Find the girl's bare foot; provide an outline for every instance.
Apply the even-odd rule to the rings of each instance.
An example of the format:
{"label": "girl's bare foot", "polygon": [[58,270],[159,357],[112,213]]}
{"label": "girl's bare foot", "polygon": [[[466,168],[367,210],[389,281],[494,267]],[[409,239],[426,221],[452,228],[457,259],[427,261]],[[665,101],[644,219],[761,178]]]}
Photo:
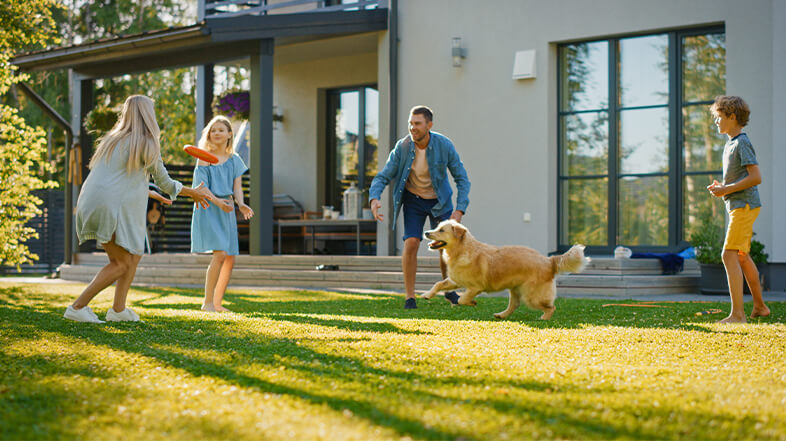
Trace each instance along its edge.
{"label": "girl's bare foot", "polygon": [[746,323],[747,321],[744,315],[741,317],[730,315],[726,318],[718,321],[715,323]]}
{"label": "girl's bare foot", "polygon": [[201,307],[202,312],[203,311],[210,312],[216,312],[216,310],[213,305],[209,304],[203,304]]}
{"label": "girl's bare foot", "polygon": [[765,317],[769,316],[771,312],[769,308],[765,305],[761,307],[754,307],[751,313],[750,317],[753,318],[761,317]]}
{"label": "girl's bare foot", "polygon": [[214,306],[216,312],[231,312],[230,310],[220,305],[216,306]]}

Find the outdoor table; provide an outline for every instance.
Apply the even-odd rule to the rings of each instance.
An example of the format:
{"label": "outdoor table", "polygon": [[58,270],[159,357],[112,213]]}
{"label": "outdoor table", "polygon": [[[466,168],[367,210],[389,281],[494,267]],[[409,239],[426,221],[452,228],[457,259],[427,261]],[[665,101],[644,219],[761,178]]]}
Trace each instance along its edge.
{"label": "outdoor table", "polygon": [[[343,227],[345,226],[354,227],[355,231],[356,250],[356,254],[360,256],[360,241],[361,225],[376,224],[376,219],[310,219],[300,220],[302,219],[288,220],[282,219],[276,221],[278,232],[278,254],[282,254],[282,228],[291,227],[305,227],[308,232],[309,228],[311,232],[311,254],[314,255],[315,241],[315,232],[317,228],[324,227]],[[304,235],[304,252],[306,243],[306,235]]]}

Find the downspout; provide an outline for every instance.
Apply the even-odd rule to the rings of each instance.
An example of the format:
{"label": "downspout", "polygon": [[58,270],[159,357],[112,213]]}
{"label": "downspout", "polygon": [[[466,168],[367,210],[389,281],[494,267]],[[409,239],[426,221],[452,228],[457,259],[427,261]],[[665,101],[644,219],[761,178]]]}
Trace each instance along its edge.
{"label": "downspout", "polygon": [[68,160],[71,146],[73,142],[73,132],[69,123],[53,108],[41,97],[37,94],[28,86],[24,83],[17,83],[16,86],[34,103],[48,116],[65,131],[66,137],[65,149],[66,167],[65,199],[64,234],[65,238],[64,257],[64,264],[72,264],[72,252],[73,218],[72,214],[73,200],[72,190],[67,178],[68,174]]}
{"label": "downspout", "polygon": [[[389,40],[389,70],[390,92],[389,117],[389,142],[390,150],[396,145],[397,139],[398,83],[398,0],[389,0],[388,22]],[[397,255],[396,244],[396,224],[387,229],[388,237],[388,245],[387,256],[393,256]],[[393,217],[392,213],[394,208],[393,198],[389,196],[387,203],[388,220],[392,221]]]}

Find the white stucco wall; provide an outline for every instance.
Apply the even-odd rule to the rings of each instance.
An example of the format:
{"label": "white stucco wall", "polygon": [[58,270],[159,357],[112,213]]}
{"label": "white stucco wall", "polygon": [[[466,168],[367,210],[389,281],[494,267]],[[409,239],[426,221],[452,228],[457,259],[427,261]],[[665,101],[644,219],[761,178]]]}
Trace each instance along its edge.
{"label": "white stucco wall", "polygon": [[770,203],[772,228],[770,244],[770,261],[786,263],[786,198],[783,193],[786,186],[786,138],[786,0],[772,0],[773,4],[772,21],[772,40],[773,44],[771,58],[773,63],[772,70],[772,115],[770,128],[772,144],[772,164],[770,168],[768,192],[768,197],[766,201]]}
{"label": "white stucco wall", "polygon": [[[465,221],[478,239],[495,244],[524,244],[545,252],[556,249],[556,173],[557,151],[556,116],[556,44],[563,42],[722,23],[726,26],[727,56],[727,93],[744,96],[752,108],[752,120],[747,130],[756,148],[765,182],[760,189],[765,208],[756,224],[757,238],[765,243],[772,259],[786,262],[786,241],[782,236],[786,205],[778,190],[785,188],[786,148],[778,131],[784,124],[785,76],[784,52],[786,9],[782,0],[702,0],[626,1],[616,0],[543,2],[535,0],[498,0],[480,5],[476,0],[403,0],[399,2],[399,136],[405,135],[407,111],[415,104],[427,104],[435,110],[434,129],[452,138],[468,171],[472,185],[470,204]],[[527,49],[537,50],[537,79],[511,80],[514,52]],[[454,68],[451,62],[451,37],[460,37],[468,55],[462,67]],[[522,219],[524,212],[530,212],[533,220],[526,224]]]}
{"label": "white stucco wall", "polygon": [[298,58],[297,54],[309,51],[308,44],[298,44],[291,47],[277,48],[274,72],[274,102],[286,118],[279,129],[274,131],[273,139],[274,145],[273,157],[274,165],[274,193],[287,193],[302,204],[307,211],[320,211],[318,192],[323,192],[323,183],[317,182],[318,168],[325,165],[317,163],[318,153],[317,143],[318,131],[318,90],[322,88],[335,88],[375,83],[377,79],[376,36],[370,52],[366,47],[359,49],[356,54],[321,58],[310,61],[286,62]]}

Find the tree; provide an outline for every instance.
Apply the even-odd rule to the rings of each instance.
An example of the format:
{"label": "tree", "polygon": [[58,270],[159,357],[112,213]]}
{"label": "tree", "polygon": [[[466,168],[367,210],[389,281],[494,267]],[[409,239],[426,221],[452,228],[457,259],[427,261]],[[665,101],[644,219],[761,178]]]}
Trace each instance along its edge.
{"label": "tree", "polygon": [[[96,106],[94,115],[112,120],[88,120],[88,130],[94,130],[93,139],[97,139],[114,124],[117,112],[127,96],[138,93],[147,95],[155,99],[158,121],[162,128],[162,157],[166,163],[192,163],[192,158],[182,151],[182,146],[195,140],[195,116],[194,83],[195,67],[149,72],[96,80],[95,100]],[[88,41],[138,33],[196,22],[195,4],[176,0],[104,0],[100,2],[84,0],[58,0],[63,6],[53,5],[50,10],[63,46],[86,43]],[[30,73],[28,84],[61,115],[69,115],[68,90],[69,86],[67,70],[56,70]],[[54,129],[54,123],[35,106],[31,105],[23,94],[7,98],[4,102],[19,109],[19,113],[31,124]],[[65,183],[65,136],[60,130],[53,130],[53,161],[55,165],[54,176],[61,184]]]}
{"label": "tree", "polygon": [[[30,193],[34,190],[54,187],[54,183],[42,180],[38,174],[41,168],[47,169],[50,165],[42,161],[46,142],[42,128],[29,126],[14,108],[0,102],[0,243],[4,244],[0,250],[0,264],[20,265],[38,259],[24,243],[31,237],[37,237],[36,231],[25,224],[42,211],[38,208],[42,201]],[[6,95],[12,85],[26,79],[26,75],[15,75],[16,68],[8,62],[16,51],[36,47],[45,47],[48,42],[58,42],[54,37],[55,25],[50,11],[57,6],[54,0],[4,0],[0,5],[0,96]]]}

